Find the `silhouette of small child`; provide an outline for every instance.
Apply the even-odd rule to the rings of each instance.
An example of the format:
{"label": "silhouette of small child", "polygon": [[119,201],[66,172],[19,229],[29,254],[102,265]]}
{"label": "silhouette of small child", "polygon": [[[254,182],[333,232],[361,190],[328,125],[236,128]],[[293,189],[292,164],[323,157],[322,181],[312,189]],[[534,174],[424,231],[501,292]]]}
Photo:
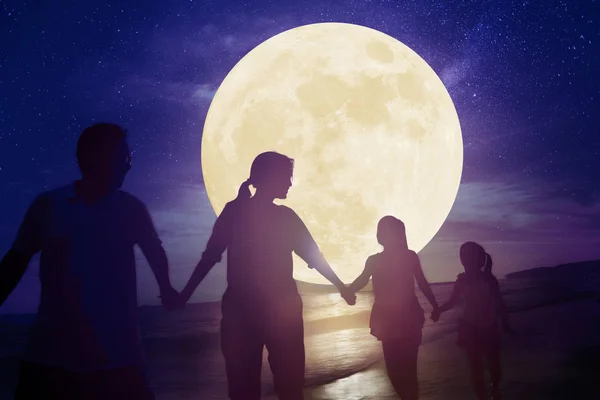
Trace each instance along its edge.
{"label": "silhouette of small child", "polygon": [[501,295],[498,281],[491,272],[492,259],[479,244],[472,242],[465,242],[460,249],[460,256],[465,272],[458,275],[450,299],[437,310],[432,313],[432,320],[437,321],[442,313],[451,309],[457,302],[462,301],[462,310],[459,327],[457,344],[466,350],[472,374],[472,383],[478,399],[485,399],[483,356],[487,356],[491,378],[492,399],[497,400],[501,397],[499,387],[501,375],[500,356],[501,341],[497,318],[501,315],[504,331],[512,332],[508,322],[506,307]]}
{"label": "silhouette of small child", "polygon": [[418,351],[422,338],[422,330],[424,323],[424,311],[415,294],[415,280],[435,310],[438,306],[434,296],[423,273],[418,255],[408,248],[404,223],[397,218],[387,215],[378,222],[377,240],[384,247],[383,251],[368,258],[363,273],[350,285],[351,289],[358,291],[366,285],[371,276],[373,280],[374,303],[370,320],[371,333],[381,341],[388,375],[393,386],[403,400],[414,400],[418,398],[417,362]]}

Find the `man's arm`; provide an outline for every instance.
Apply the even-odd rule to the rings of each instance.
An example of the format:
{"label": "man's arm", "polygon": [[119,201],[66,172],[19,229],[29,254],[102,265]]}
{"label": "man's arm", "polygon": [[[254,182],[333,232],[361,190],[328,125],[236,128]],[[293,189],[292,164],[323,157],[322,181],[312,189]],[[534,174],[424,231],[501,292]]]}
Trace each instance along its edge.
{"label": "man's arm", "polygon": [[38,196],[32,203],[28,209],[22,222],[12,247],[6,254],[0,262],[0,307],[14,290],[22,278],[32,258],[41,248],[42,226],[43,216],[48,203],[44,196]]}
{"label": "man's arm", "polygon": [[438,304],[436,299],[426,278],[424,275],[420,261],[418,255],[414,252],[414,259],[415,257],[414,266],[414,273],[415,279],[420,289],[428,300],[432,306],[434,310],[438,308]]}
{"label": "man's arm", "polygon": [[170,280],[168,259],[165,251],[159,238],[150,215],[146,207],[142,202],[138,200],[136,205],[137,217],[133,223],[137,228],[137,243],[145,257],[156,279],[159,289],[160,296],[163,306],[169,309],[175,308],[180,295],[172,286]]}
{"label": "man's arm", "polygon": [[358,292],[359,291],[366,286],[368,282],[372,275],[372,262],[370,256],[365,263],[365,267],[363,271],[349,286],[350,290],[354,292]]}
{"label": "man's arm", "polygon": [[33,255],[24,254],[14,249],[10,249],[0,262],[0,308],[14,290],[23,276]]}
{"label": "man's arm", "polygon": [[222,212],[216,220],[211,236],[208,241],[206,248],[202,255],[201,259],[198,263],[185,287],[181,293],[181,299],[182,305],[186,303],[201,282],[215,265],[221,261],[222,255],[225,251],[229,243],[229,237],[231,225],[232,211],[232,203],[226,205]]}

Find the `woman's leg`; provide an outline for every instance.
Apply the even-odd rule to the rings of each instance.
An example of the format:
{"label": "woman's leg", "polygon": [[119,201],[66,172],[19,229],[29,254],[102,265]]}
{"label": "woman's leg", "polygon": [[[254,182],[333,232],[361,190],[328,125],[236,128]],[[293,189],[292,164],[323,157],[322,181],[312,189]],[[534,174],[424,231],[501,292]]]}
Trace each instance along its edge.
{"label": "woman's leg", "polygon": [[305,355],[303,322],[300,315],[296,322],[287,326],[271,326],[267,328],[266,343],[269,363],[273,374],[274,388],[277,395],[280,400],[303,400],[303,394],[305,379]]}
{"label": "woman's leg", "polygon": [[223,317],[221,325],[221,345],[223,354],[225,359],[229,398],[232,400],[260,400],[261,396],[261,374],[263,347],[264,345],[260,337],[252,326],[247,326],[239,321],[234,317]]}
{"label": "woman's leg", "polygon": [[483,359],[481,352],[474,349],[467,349],[467,354],[469,365],[471,372],[472,384],[478,400],[484,400],[486,391],[485,390],[484,378]]}

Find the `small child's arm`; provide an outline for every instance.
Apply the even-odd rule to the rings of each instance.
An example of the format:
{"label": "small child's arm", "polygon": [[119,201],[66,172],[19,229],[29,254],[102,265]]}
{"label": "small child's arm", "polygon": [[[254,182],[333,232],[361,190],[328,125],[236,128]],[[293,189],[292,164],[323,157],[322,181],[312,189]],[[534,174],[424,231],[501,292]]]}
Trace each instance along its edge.
{"label": "small child's arm", "polygon": [[515,333],[510,325],[508,317],[508,310],[505,303],[500,290],[499,283],[495,277],[492,281],[492,285],[493,291],[496,301],[498,308],[499,317],[500,317],[503,330],[507,333]]}
{"label": "small child's arm", "polygon": [[451,296],[448,301],[443,304],[436,310],[432,314],[432,320],[437,321],[443,312],[445,312],[453,308],[460,298],[462,281],[459,274],[459,277],[455,283],[453,289]]}

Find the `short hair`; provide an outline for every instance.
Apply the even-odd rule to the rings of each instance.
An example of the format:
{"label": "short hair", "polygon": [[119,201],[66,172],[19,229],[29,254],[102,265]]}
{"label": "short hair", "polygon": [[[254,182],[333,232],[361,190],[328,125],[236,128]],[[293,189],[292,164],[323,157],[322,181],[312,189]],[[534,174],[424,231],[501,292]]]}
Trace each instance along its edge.
{"label": "short hair", "polygon": [[91,125],[82,132],[78,140],[76,155],[79,167],[82,173],[90,172],[95,166],[104,162],[110,158],[116,149],[119,143],[127,137],[127,132],[118,124],[102,122]]}

